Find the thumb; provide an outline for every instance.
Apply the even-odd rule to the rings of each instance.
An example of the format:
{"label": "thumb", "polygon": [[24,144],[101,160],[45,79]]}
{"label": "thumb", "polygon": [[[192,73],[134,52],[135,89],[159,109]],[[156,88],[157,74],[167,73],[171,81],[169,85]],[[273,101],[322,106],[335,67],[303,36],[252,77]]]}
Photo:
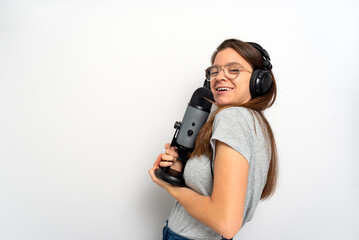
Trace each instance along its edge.
{"label": "thumb", "polygon": [[162,157],[163,153],[159,154],[159,155],[156,160],[154,164],[153,163],[153,167],[155,167],[159,166],[162,159]]}

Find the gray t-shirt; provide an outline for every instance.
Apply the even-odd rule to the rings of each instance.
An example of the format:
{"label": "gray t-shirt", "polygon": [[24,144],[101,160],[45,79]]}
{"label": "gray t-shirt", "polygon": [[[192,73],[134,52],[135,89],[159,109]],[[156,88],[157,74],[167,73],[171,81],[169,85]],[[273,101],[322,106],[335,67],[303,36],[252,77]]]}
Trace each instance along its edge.
{"label": "gray t-shirt", "polygon": [[[215,156],[215,145],[217,140],[225,143],[243,155],[249,161],[249,171],[246,196],[243,220],[243,225],[252,219],[253,215],[258,204],[264,187],[266,182],[270,159],[270,149],[265,139],[262,129],[258,120],[250,110],[242,107],[230,107],[219,112],[215,118],[213,126],[213,133],[210,141],[213,152],[213,156]],[[192,239],[220,239],[220,235],[188,214],[178,201],[176,202],[170,214],[168,221],[168,225],[171,230],[185,237]],[[189,159],[184,170],[184,178],[187,186],[202,195],[209,196],[212,194],[213,181],[211,171],[211,161],[206,155]]]}

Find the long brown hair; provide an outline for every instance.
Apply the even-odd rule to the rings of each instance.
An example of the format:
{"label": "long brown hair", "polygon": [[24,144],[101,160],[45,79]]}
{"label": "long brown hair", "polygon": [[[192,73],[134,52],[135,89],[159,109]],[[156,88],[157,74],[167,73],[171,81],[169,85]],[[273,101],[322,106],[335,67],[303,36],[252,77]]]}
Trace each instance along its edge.
{"label": "long brown hair", "polygon": [[[206,155],[212,160],[213,152],[210,145],[210,139],[212,135],[212,128],[215,117],[217,113],[226,108],[236,106],[246,107],[258,119],[265,136],[267,142],[270,148],[270,163],[266,183],[261,196],[262,200],[266,199],[273,195],[276,187],[278,171],[278,165],[276,145],[275,139],[270,125],[263,113],[264,110],[272,106],[275,101],[277,92],[275,79],[273,73],[271,72],[273,82],[272,87],[267,94],[257,97],[243,104],[220,107],[212,113],[209,119],[198,134],[196,141],[195,148],[192,154],[194,156]],[[228,39],[218,46],[211,59],[211,63],[213,64],[218,52],[228,48],[232,48],[250,64],[253,70],[263,68],[263,58],[260,52],[248,43],[235,39]]]}

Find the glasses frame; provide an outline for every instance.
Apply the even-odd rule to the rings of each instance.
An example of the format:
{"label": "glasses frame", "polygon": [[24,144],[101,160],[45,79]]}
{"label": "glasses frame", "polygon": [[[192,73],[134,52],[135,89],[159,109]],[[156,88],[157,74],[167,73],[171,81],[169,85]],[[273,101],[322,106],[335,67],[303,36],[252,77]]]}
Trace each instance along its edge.
{"label": "glasses frame", "polygon": [[[223,70],[224,74],[228,79],[232,80],[238,77],[241,71],[239,71],[237,76],[232,78],[228,77],[226,73],[226,71],[224,71],[225,68],[231,65],[236,64],[241,68],[250,73],[252,73],[252,72],[244,67],[244,66],[237,62],[233,62],[223,65],[215,65],[208,67],[205,71],[206,80],[210,82],[216,80],[217,77],[222,70]],[[215,67],[219,68],[219,70],[216,77],[215,78],[211,80],[212,79],[207,79],[207,71],[208,73],[211,68]]]}

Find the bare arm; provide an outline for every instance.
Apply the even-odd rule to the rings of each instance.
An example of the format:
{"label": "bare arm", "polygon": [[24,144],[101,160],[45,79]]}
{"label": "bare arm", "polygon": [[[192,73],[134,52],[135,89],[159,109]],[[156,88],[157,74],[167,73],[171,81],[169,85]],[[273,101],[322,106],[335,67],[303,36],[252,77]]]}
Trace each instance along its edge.
{"label": "bare arm", "polygon": [[179,201],[189,214],[221,235],[226,238],[232,238],[238,232],[242,225],[243,215],[247,185],[249,166],[248,161],[239,153],[224,143],[217,141],[216,146],[216,151],[214,171],[214,183],[212,196],[203,196],[188,188],[176,187],[159,179],[154,175],[154,171],[159,165],[155,166],[149,171],[152,178],[155,182],[166,189],[175,199]]}

